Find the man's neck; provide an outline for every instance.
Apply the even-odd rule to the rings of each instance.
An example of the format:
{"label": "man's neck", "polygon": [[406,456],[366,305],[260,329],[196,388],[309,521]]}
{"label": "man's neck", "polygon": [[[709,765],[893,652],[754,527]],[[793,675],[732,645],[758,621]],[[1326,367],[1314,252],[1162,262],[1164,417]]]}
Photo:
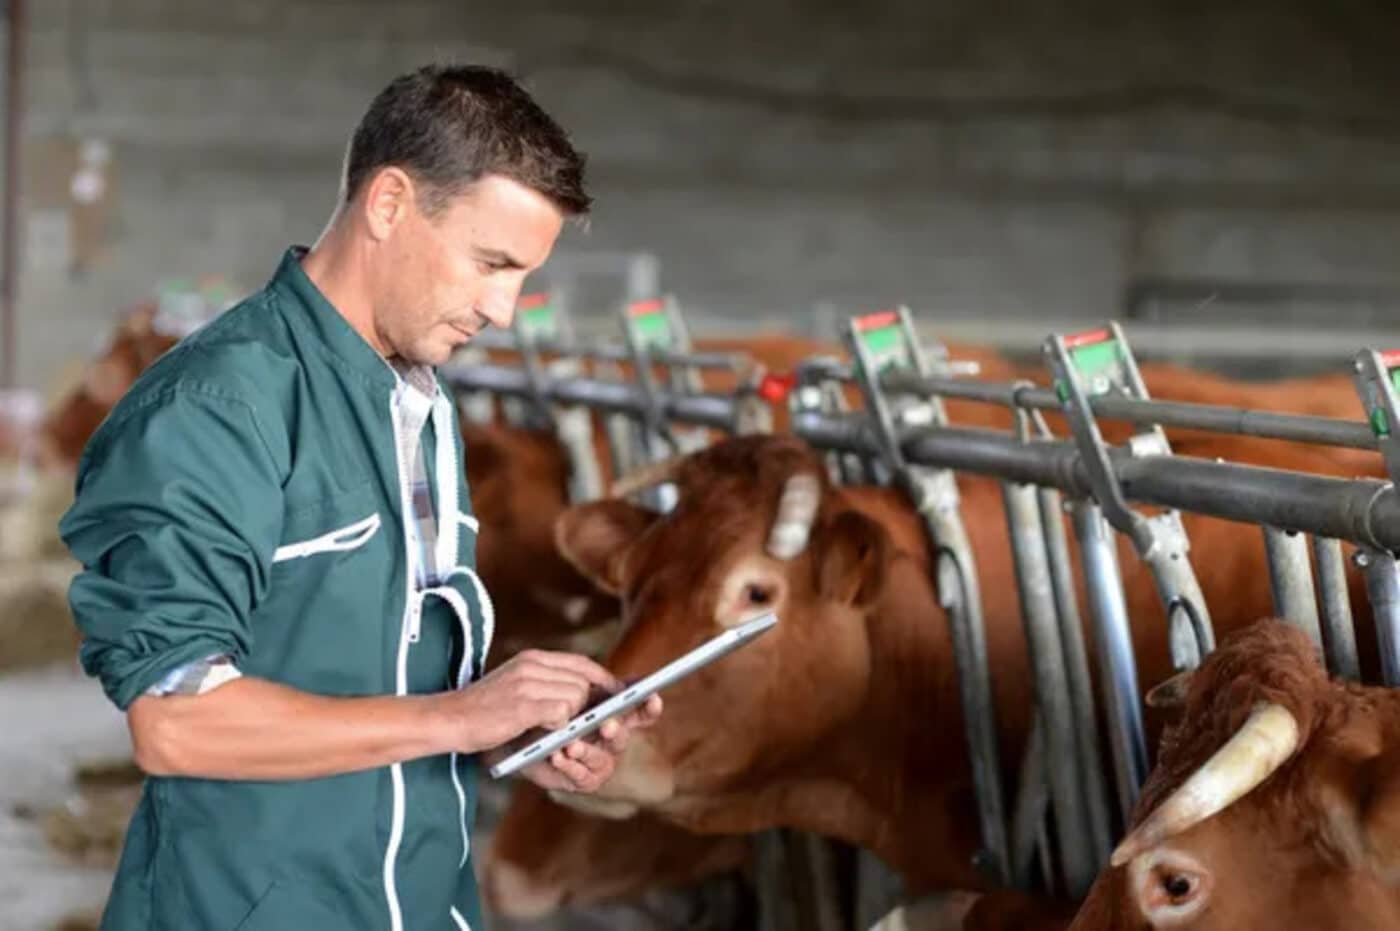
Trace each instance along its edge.
{"label": "man's neck", "polygon": [[346,232],[342,216],[338,212],[315,244],[300,260],[304,273],[353,329],[379,354],[387,357],[388,353],[374,326],[373,308],[368,297],[370,290],[361,249]]}

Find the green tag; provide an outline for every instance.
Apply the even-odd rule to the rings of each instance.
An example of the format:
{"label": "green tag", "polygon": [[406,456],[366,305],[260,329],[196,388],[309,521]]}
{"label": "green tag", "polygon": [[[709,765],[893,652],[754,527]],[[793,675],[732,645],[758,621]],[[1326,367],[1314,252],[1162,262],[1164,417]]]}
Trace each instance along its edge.
{"label": "green tag", "polygon": [[557,335],[557,319],[555,310],[549,303],[521,312],[519,319],[522,330],[533,337],[553,337]]}
{"label": "green tag", "polygon": [[912,368],[912,362],[902,330],[897,325],[893,325],[862,331],[858,334],[862,344],[871,357],[877,371],[882,372],[889,368],[896,367]]}
{"label": "green tag", "polygon": [[1370,424],[1373,434],[1379,438],[1387,438],[1390,434],[1390,429],[1387,416],[1385,410],[1379,407],[1372,410],[1370,420]]}
{"label": "green tag", "polygon": [[1080,375],[1088,394],[1097,396],[1127,383],[1127,374],[1116,340],[1107,340],[1075,348],[1070,351],[1071,360]]}
{"label": "green tag", "polygon": [[672,345],[672,335],[668,319],[664,312],[657,312],[631,317],[631,325],[638,342],[647,347],[654,348],[670,349]]}

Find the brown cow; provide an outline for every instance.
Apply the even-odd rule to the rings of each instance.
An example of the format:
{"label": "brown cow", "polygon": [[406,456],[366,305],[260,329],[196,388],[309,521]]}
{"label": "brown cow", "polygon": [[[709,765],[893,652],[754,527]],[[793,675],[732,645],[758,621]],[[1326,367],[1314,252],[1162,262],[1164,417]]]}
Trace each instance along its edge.
{"label": "brown cow", "polygon": [[[924,535],[908,506],[884,489],[828,487],[818,459],[803,444],[787,438],[757,437],[730,441],[683,460],[675,475],[682,501],[673,513],[659,518],[616,499],[571,509],[560,522],[560,546],[598,584],[623,596],[625,631],[609,662],[619,676],[643,675],[728,624],[767,608],[778,609],[784,623],[759,641],[669,691],[667,721],[635,744],[606,791],[615,801],[654,810],[682,827],[710,833],[742,833],[779,825],[826,834],[873,850],[917,888],[980,888],[985,880],[969,864],[978,839],[950,643],[932,587]],[[1018,760],[1029,723],[1029,676],[998,489],[987,480],[963,480],[964,509],[982,575],[989,649],[996,682],[1005,764]],[[1203,587],[1222,633],[1271,610],[1258,529],[1188,516]],[[1157,681],[1169,671],[1162,612],[1146,569],[1125,552],[1123,563],[1142,681]],[[804,534],[791,529],[770,531],[781,498],[812,496],[810,539],[795,557],[775,557],[771,547]]]}
{"label": "brown cow", "polygon": [[177,337],[158,331],[155,326],[156,307],[154,301],[139,305],[124,314],[105,352],[91,363],[81,384],[51,412],[45,420],[41,436],[41,459],[46,466],[70,468],[76,464],[88,440],[111,409],[141,373],[162,354],[176,343]]}
{"label": "brown cow", "polygon": [[1226,642],[1194,673],[1180,723],[1166,731],[1156,767],[1143,790],[1133,831],[1113,855],[1113,866],[1100,876],[1071,927],[1073,931],[1139,931],[1158,927],[1199,931],[1292,928],[1326,931],[1367,931],[1400,927],[1400,695],[1393,690],[1329,680],[1309,639],[1278,621],[1263,621]]}
{"label": "brown cow", "polygon": [[[616,861],[609,861],[613,874],[595,876],[595,865],[602,861],[602,852],[616,845],[619,826],[582,820],[561,810],[552,816],[544,802],[532,807],[533,836],[527,830],[518,837],[513,823],[501,835],[510,846],[515,888],[531,888],[534,901],[547,895],[594,900],[602,887],[621,895],[638,894],[651,886],[657,847],[646,830],[628,842],[635,854],[631,888],[618,885]],[[1261,605],[1266,597],[1257,535],[1232,553],[1201,540],[1202,531],[1222,528],[1231,540],[1239,540],[1242,528],[1202,518],[1188,518],[1196,537],[1195,563],[1203,585],[1215,603],[1217,593],[1230,593],[1238,578],[1249,578],[1248,591],[1240,596],[1248,604]],[[1344,463],[1323,451],[1290,444],[1272,444],[1274,465],[1322,474],[1351,474]],[[1180,443],[1205,458],[1250,459],[1260,454],[1261,444],[1254,441],[1201,433]],[[984,587],[1004,596],[1014,591],[1003,543],[993,531],[974,536],[987,542],[982,550],[995,549],[995,561],[989,564],[985,552],[979,551]],[[1003,520],[996,494],[977,497],[993,511],[978,511],[970,498],[964,505],[968,520],[999,528]],[[1139,575],[1139,585],[1129,585],[1134,610],[1159,617],[1161,611],[1145,577]],[[1139,650],[1148,652],[1147,667],[1161,669],[1167,664],[1165,641],[1155,635],[1138,637]],[[1362,636],[1362,657],[1369,669],[1375,663],[1369,637]],[[562,837],[567,831],[572,839],[567,845],[541,840]],[[1002,617],[1016,608],[1002,596]],[[1136,566],[1136,559],[1129,556],[1124,565]],[[1233,617],[1249,616],[1237,611]]]}

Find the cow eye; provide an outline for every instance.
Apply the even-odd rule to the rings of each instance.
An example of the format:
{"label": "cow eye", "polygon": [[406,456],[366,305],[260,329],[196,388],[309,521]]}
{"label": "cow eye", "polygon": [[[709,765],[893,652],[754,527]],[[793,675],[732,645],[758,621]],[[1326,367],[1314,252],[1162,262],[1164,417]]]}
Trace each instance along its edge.
{"label": "cow eye", "polygon": [[749,604],[755,606],[763,606],[767,605],[772,601],[773,595],[772,590],[763,586],[755,584],[750,584],[746,590],[746,597]]}
{"label": "cow eye", "polygon": [[1173,873],[1162,876],[1162,886],[1167,895],[1175,902],[1186,898],[1192,893],[1194,885],[1190,877],[1180,874]]}

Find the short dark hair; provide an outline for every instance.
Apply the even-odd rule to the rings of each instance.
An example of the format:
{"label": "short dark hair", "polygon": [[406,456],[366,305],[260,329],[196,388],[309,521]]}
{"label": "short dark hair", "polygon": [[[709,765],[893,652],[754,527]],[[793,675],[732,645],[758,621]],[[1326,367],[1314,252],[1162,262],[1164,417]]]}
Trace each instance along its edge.
{"label": "short dark hair", "polygon": [[406,171],[422,188],[418,204],[429,216],[438,212],[485,174],[500,174],[546,195],[567,216],[587,214],[592,201],[584,189],[585,157],[574,148],[566,132],[507,73],[491,67],[429,65],[394,79],[372,102],[351,137],[344,163],[341,198],[347,203],[354,199],[375,172],[391,165]]}

